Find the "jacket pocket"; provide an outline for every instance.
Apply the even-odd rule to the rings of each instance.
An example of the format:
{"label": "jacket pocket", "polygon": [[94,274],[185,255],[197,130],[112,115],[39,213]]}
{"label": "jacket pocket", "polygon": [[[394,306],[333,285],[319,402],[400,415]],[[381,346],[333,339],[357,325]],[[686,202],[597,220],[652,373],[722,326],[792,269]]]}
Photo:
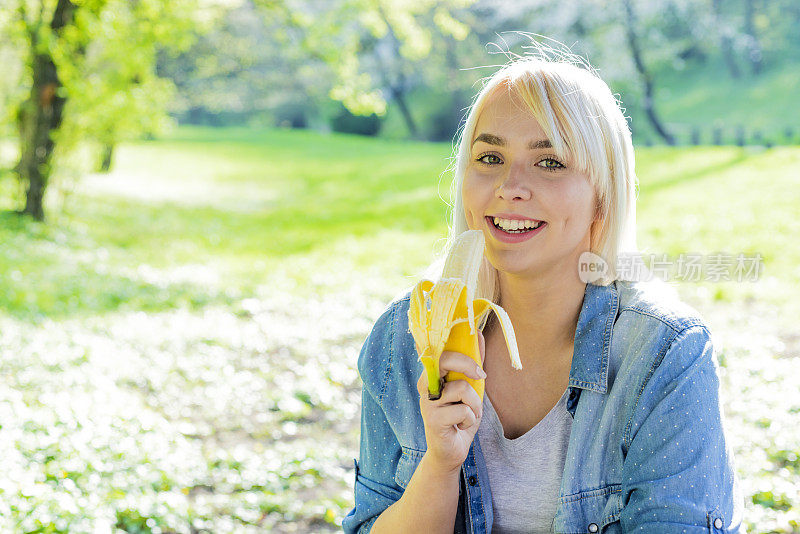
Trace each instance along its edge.
{"label": "jacket pocket", "polygon": [[617,484],[601,488],[582,492],[564,497],[560,499],[553,525],[554,532],[566,534],[608,534],[621,532],[619,521],[622,509],[621,486]]}
{"label": "jacket pocket", "polygon": [[401,488],[405,489],[414,473],[424,454],[424,452],[406,447],[401,447],[402,453],[397,466],[395,476],[395,481]]}

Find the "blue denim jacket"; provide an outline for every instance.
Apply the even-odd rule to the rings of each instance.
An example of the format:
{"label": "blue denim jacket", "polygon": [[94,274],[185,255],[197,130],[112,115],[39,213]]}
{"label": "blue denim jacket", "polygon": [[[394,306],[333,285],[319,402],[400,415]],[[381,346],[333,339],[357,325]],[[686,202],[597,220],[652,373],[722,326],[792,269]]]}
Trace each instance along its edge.
{"label": "blue denim jacket", "polygon": [[[708,328],[695,311],[663,291],[663,283],[617,281],[608,286],[587,285],[574,339],[567,408],[573,419],[556,515],[551,530],[558,533],[743,533],[741,521],[744,502],[735,472],[733,454],[724,432],[720,400],[718,365]],[[416,384],[422,370],[408,326],[409,295],[392,303],[377,321],[361,350],[357,365],[363,382],[360,460],[355,462],[355,506],[343,520],[344,532],[368,532],[378,515],[401,497],[425,451],[426,443]],[[491,490],[477,435],[463,465],[455,532],[491,533],[493,517]]]}

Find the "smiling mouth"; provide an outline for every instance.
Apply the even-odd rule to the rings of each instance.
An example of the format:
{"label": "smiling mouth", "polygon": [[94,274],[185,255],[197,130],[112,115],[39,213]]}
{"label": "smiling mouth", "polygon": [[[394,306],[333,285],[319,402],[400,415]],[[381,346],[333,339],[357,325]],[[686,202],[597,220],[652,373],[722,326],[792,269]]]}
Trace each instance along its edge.
{"label": "smiling mouth", "polygon": [[534,231],[547,223],[543,221],[525,220],[520,220],[504,219],[496,217],[485,217],[496,228],[504,232],[511,234],[521,234]]}

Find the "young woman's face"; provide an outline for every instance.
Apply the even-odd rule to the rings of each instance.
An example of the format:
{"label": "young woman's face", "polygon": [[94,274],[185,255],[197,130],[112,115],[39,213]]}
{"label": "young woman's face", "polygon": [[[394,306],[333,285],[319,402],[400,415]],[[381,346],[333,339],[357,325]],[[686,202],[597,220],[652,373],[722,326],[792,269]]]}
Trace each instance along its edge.
{"label": "young woman's face", "polygon": [[479,116],[472,143],[470,162],[466,170],[462,190],[462,196],[468,227],[483,231],[486,241],[486,254],[493,266],[500,271],[533,277],[545,274],[574,272],[576,277],[578,257],[590,248],[590,229],[595,213],[595,193],[587,175],[556,155],[540,126],[516,94],[501,89],[490,98]]}

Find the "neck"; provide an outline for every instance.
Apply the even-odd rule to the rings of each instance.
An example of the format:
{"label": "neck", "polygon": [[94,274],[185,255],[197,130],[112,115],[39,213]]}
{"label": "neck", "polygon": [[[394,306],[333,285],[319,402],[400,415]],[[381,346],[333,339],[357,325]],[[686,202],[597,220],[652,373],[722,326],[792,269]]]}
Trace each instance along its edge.
{"label": "neck", "polygon": [[509,273],[499,272],[501,305],[508,314],[514,327],[522,361],[524,368],[526,360],[534,366],[549,363],[553,364],[564,363],[552,361],[554,355],[568,353],[571,358],[575,332],[583,301],[586,285],[576,276],[566,276],[562,272],[543,277],[527,278]]}

